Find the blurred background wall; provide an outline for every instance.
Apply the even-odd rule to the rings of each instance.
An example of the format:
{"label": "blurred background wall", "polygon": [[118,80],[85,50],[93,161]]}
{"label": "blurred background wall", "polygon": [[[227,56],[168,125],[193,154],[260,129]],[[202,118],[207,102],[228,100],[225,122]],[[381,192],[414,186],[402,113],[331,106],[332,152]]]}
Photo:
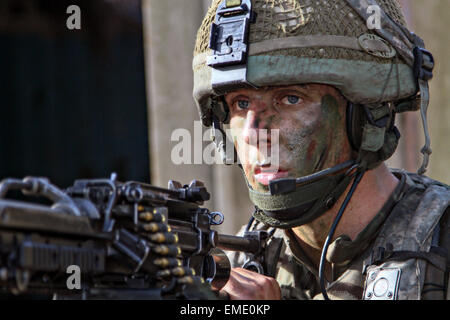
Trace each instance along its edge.
{"label": "blurred background wall", "polygon": [[[223,212],[226,216],[225,223],[217,229],[223,232],[233,233],[248,220],[252,211],[247,189],[239,169],[235,166],[197,164],[176,166],[171,160],[171,152],[178,141],[171,141],[172,131],[182,128],[190,131],[192,144],[202,133],[194,132],[194,121],[200,120],[192,96],[192,54],[197,30],[210,0],[0,0],[0,178],[33,175],[47,176],[58,185],[65,187],[77,178],[107,177],[113,170],[124,180],[141,180],[165,187],[170,179],[186,183],[193,179],[202,180],[213,196],[205,205],[211,209]],[[404,11],[411,29],[421,36],[436,58],[435,78],[431,81],[431,103],[429,109],[429,121],[433,153],[427,175],[450,184],[449,158],[450,118],[450,39],[446,24],[450,17],[450,0],[401,0]],[[389,160],[389,165],[416,172],[421,160],[419,152],[423,142],[422,126],[417,112],[399,116],[398,121],[402,135],[401,143],[395,156]],[[67,30],[66,25],[66,8],[73,3],[81,8],[82,30]],[[210,143],[205,140],[200,148]]]}
{"label": "blurred background wall", "polygon": [[[432,52],[436,61],[436,66],[434,72],[434,77],[430,83],[430,105],[428,109],[428,120],[430,132],[432,153],[430,163],[426,175],[449,184],[450,180],[450,107],[450,36],[448,32],[448,21],[450,17],[450,0],[435,0],[431,1],[421,0],[399,0],[410,30],[424,39],[427,49]],[[419,112],[412,112],[399,115],[398,121],[402,135],[398,150],[388,162],[391,166],[403,168],[415,172],[420,165],[422,158],[419,152],[424,142],[423,129]]]}
{"label": "blurred background wall", "polygon": [[[448,23],[450,20],[450,1],[446,0],[435,0],[431,1],[419,0],[410,0],[405,1],[408,6],[412,29],[424,38],[428,48],[434,55],[437,64],[434,73],[435,77],[430,84],[430,89],[431,101],[429,109],[429,122],[433,153],[428,174],[432,177],[450,184],[450,37]],[[419,139],[421,144],[423,141],[423,135]]]}
{"label": "blurred background wall", "polygon": [[[248,192],[242,174],[237,166],[197,164],[188,164],[176,165],[171,160],[171,149],[179,142],[170,140],[173,130],[183,128],[191,132],[192,142],[194,142],[194,121],[200,120],[192,95],[193,84],[192,59],[196,34],[210,1],[204,0],[143,0],[144,37],[149,115],[150,157],[152,183],[166,187],[168,180],[173,179],[185,184],[194,179],[202,180],[212,195],[211,200],[205,204],[209,209],[222,212],[225,216],[225,222],[218,229],[223,232],[234,232],[249,219],[253,207],[248,198]],[[192,145],[192,163],[194,160],[194,145]],[[205,141],[203,147],[211,142]]]}

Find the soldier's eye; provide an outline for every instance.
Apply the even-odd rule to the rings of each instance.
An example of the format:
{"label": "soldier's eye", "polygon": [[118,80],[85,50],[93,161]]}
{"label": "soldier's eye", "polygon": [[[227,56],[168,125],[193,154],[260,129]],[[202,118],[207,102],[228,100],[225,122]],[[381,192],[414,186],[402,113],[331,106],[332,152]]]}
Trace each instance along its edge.
{"label": "soldier's eye", "polygon": [[248,108],[250,104],[248,100],[238,100],[236,103],[236,104],[238,108],[243,110],[248,109]]}
{"label": "soldier's eye", "polygon": [[300,102],[301,98],[295,95],[286,95],[282,100],[283,103],[287,105],[291,105],[298,104]]}

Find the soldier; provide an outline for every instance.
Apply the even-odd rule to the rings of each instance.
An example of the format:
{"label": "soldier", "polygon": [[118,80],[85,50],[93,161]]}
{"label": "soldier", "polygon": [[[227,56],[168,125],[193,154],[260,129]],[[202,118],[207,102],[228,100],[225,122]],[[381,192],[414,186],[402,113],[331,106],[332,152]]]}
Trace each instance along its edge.
{"label": "soldier", "polygon": [[[204,125],[214,127],[216,134],[216,143],[225,156],[230,154],[223,133],[223,125],[230,125],[233,141],[255,210],[247,229],[261,228],[271,230],[273,237],[281,236],[285,239],[274,279],[236,266],[232,271],[230,279],[222,291],[232,299],[448,299],[448,220],[450,193],[448,186],[423,175],[431,152],[426,121],[429,82],[435,62],[419,37],[408,31],[397,0],[214,0],[199,30],[194,55],[194,95]],[[426,140],[423,152],[423,163],[418,174],[388,169],[384,163],[395,151],[400,135],[395,125],[395,113],[417,110],[421,112]],[[263,151],[275,147],[279,149],[277,166],[275,170]],[[278,132],[279,139],[267,138],[264,142],[252,143],[262,133],[261,129]],[[372,29],[369,19],[379,19],[379,26]]]}

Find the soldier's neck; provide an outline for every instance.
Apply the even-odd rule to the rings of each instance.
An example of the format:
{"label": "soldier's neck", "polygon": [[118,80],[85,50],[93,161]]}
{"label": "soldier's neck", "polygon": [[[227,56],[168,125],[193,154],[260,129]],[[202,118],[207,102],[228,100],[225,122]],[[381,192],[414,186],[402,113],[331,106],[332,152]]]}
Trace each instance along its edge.
{"label": "soldier's neck", "polygon": [[[356,189],[337,227],[332,242],[338,237],[345,234],[353,240],[365,228],[381,209],[399,182],[397,178],[393,175],[383,163],[376,168],[365,173],[363,178]],[[319,218],[308,224],[292,229],[300,245],[315,263],[319,264],[321,252],[325,241],[333,222],[350,187],[350,185],[340,198],[332,208]]]}

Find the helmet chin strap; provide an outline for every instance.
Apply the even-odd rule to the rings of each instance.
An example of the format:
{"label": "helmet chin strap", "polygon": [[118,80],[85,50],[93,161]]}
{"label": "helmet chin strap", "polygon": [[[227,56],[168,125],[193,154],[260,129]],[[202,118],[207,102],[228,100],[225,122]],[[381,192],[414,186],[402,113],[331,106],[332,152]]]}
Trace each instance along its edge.
{"label": "helmet chin strap", "polygon": [[352,179],[354,170],[360,166],[356,161],[351,160],[304,177],[289,179],[279,179],[271,181],[269,186],[270,192],[268,193],[259,192],[253,189],[243,174],[248,186],[250,199],[258,209],[252,214],[256,219],[273,227],[287,229],[299,226],[310,222],[318,218],[331,208],[344,192]]}

